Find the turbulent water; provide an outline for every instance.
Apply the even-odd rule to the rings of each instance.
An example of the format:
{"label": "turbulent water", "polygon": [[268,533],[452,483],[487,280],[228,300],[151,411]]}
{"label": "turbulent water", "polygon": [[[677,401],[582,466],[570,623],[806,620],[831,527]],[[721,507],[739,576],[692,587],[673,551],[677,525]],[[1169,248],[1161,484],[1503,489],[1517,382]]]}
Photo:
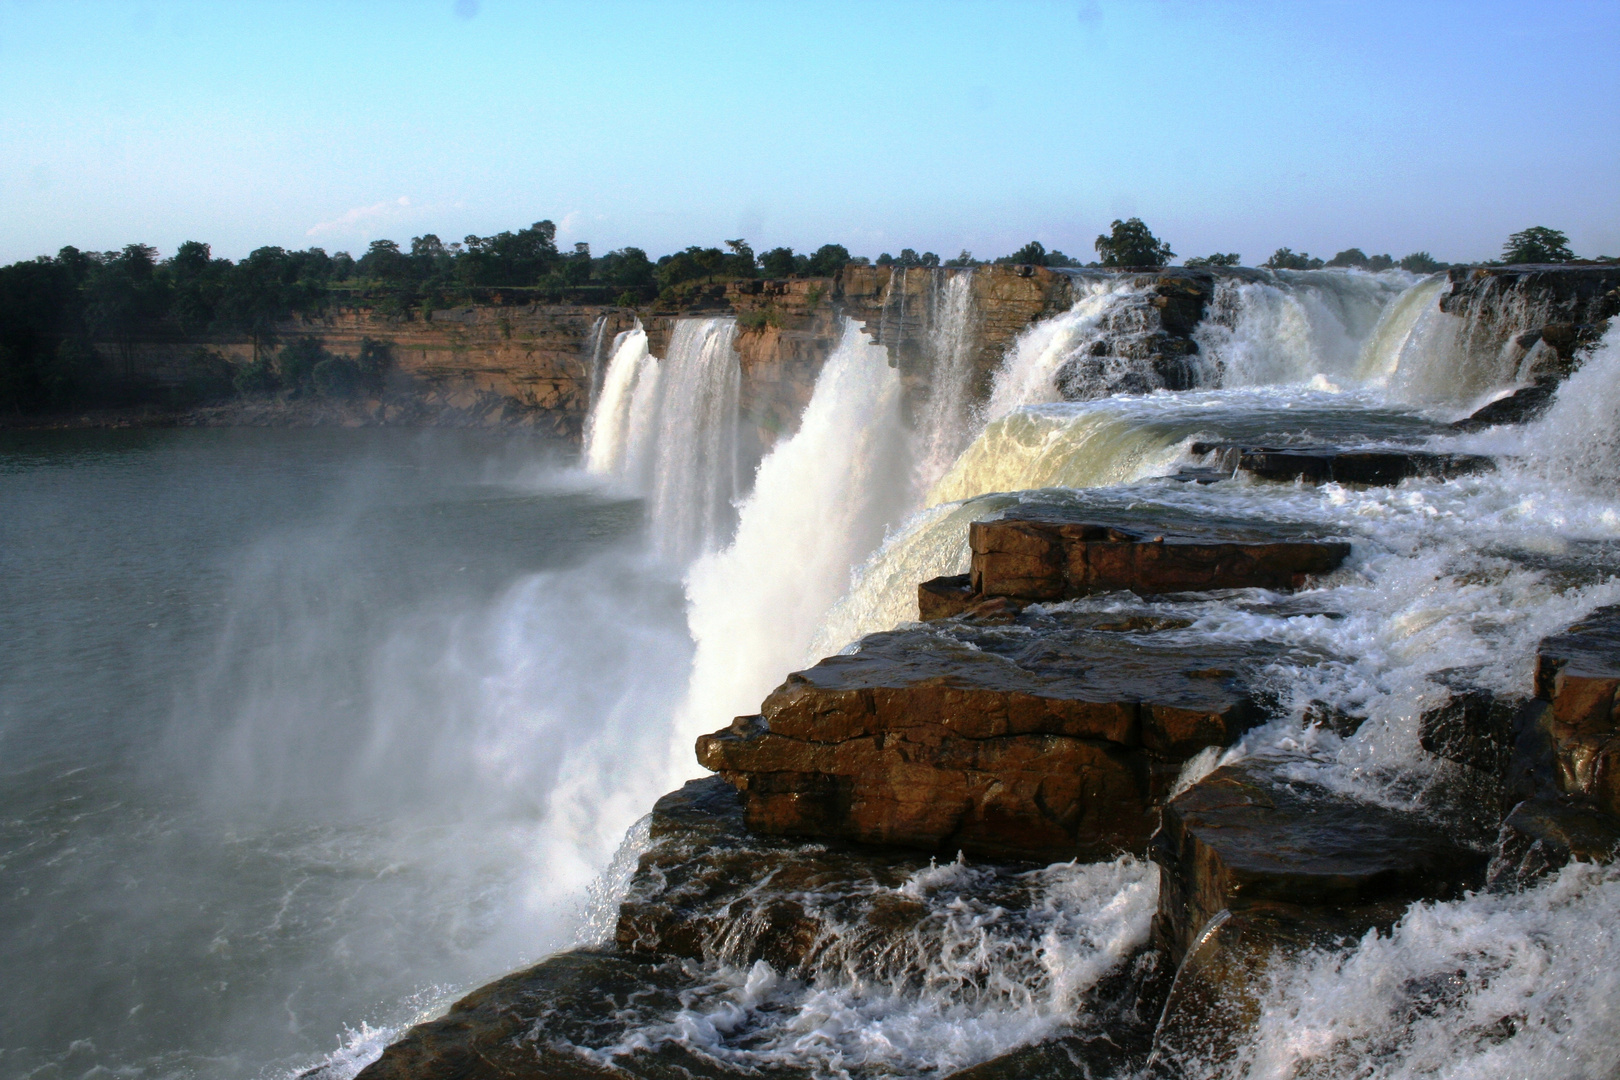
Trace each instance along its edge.
{"label": "turbulent water", "polygon": [[[1348,564],[1291,608],[1238,593],[1173,604],[1190,637],[1277,643],[1276,719],[1224,755],[1270,755],[1298,775],[1366,800],[1423,810],[1446,770],[1417,746],[1416,714],[1440,693],[1430,676],[1460,665],[1491,689],[1525,693],[1534,642],[1620,593],[1612,568],[1620,543],[1620,341],[1612,334],[1533,426],[1456,436],[1443,424],[1513,386],[1523,358],[1488,346],[1474,322],[1438,312],[1439,280],[1325,270],[1227,280],[1199,332],[1199,389],[1063,401],[1064,364],[1107,336],[1140,332],[1141,290],[1125,278],[1087,281],[1074,309],[1029,328],[1009,349],[986,402],[971,400],[966,274],[934,290],[927,350],[946,378],[909,420],[888,354],[849,326],[799,423],[750,477],[738,475],[734,327],[730,320],[680,320],[661,359],[639,326],[606,346],[580,469],[523,446],[294,432],[13,439],[0,459],[0,604],[5,887],[0,1073],[80,1075],[96,1066],[153,1076],[275,1076],[329,1059],[332,1077],[354,1073],[392,1034],[468,987],[572,940],[598,940],[646,833],[630,828],[660,793],[696,771],[690,739],[750,710],[786,672],[914,617],[916,582],[966,568],[966,523],[1024,500],[1078,504],[1115,518],[1299,523],[1352,542]],[[822,1076],[936,1076],[1063,1030],[1086,991],[1145,939],[1157,888],[1151,866],[1125,861],[1050,868],[1017,881],[1018,903],[996,904],[991,869],[960,862],[919,873],[904,886],[931,911],[893,971],[854,955],[797,980],[763,966],[703,966],[679,1011],[641,1017],[630,1043],[677,1042],[741,1068],[797,1067]],[[1178,1063],[1191,1076],[1604,1076],[1618,1070],[1620,876],[1576,866],[1527,892],[1415,905],[1393,931],[1286,966],[1264,999],[1255,1039],[1235,1061]],[[1164,479],[1206,439],[1417,443],[1497,455],[1497,474],[1363,490],[1230,480],[1207,487]],[[1304,722],[1313,701],[1369,717],[1350,739]],[[629,1043],[580,1048],[605,1061]]]}

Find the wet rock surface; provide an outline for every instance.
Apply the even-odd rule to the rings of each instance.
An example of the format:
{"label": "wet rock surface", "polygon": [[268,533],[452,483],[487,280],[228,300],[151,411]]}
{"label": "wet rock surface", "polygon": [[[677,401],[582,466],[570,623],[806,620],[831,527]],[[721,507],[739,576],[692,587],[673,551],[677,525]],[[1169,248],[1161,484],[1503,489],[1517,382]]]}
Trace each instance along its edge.
{"label": "wet rock surface", "polygon": [[1620,687],[1620,606],[1601,608],[1563,633],[1543,640],[1538,649],[1535,685],[1537,697],[1551,704],[1543,723],[1553,753],[1558,785],[1564,793],[1585,796],[1608,813],[1620,813],[1620,718],[1616,712],[1616,692]]}
{"label": "wet rock surface", "polygon": [[1450,897],[1483,881],[1490,835],[1471,835],[1457,823],[1361,801],[1306,780],[1289,778],[1279,761],[1248,759],[1218,770],[1167,803],[1152,854],[1164,869],[1157,932],[1172,955],[1185,956],[1204,927],[1223,910],[1237,912],[1257,905],[1281,903],[1339,915],[1359,909],[1375,922],[1394,917],[1413,899]]}
{"label": "wet rock surface", "polygon": [[1196,455],[1212,455],[1213,467],[1230,475],[1240,471],[1260,479],[1280,481],[1330,482],[1388,487],[1410,478],[1446,479],[1493,471],[1496,465],[1488,456],[1468,454],[1441,453],[1411,448],[1346,448],[1331,446],[1264,446],[1219,442],[1194,442],[1189,449]]}
{"label": "wet rock surface", "polygon": [[995,519],[973,522],[968,533],[972,559],[969,584],[974,595],[1048,601],[1119,591],[1147,595],[1244,588],[1291,590],[1338,568],[1351,551],[1350,544],[1336,541],[1268,536],[1257,531],[1215,530],[1150,531],[1099,522],[1080,521],[1044,508],[1008,511]]}
{"label": "wet rock surface", "polygon": [[1559,384],[1557,378],[1545,378],[1532,385],[1519,389],[1507,396],[1488,403],[1467,417],[1450,424],[1454,430],[1473,432],[1500,425],[1528,423],[1541,417],[1551,408]]}
{"label": "wet rock surface", "polygon": [[1247,673],[1268,654],[1263,646],[1190,640],[1179,622],[1153,614],[1040,611],[984,619],[977,616],[869,636],[854,655],[836,656],[791,677],[766,700],[760,716],[739,718],[729,729],[699,739],[698,760],[740,788],[750,829],[771,834],[834,837],[932,850],[1047,859],[1106,857],[1120,850],[1141,851],[1156,822],[1156,809],[1182,762],[1206,747],[1226,745],[1259,719],[1260,712],[1247,687]]}

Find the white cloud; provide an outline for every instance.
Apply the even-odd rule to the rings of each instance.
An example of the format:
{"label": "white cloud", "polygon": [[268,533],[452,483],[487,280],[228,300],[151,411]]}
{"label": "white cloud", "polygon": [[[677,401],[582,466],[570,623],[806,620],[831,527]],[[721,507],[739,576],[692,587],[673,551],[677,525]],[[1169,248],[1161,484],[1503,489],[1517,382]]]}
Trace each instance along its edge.
{"label": "white cloud", "polygon": [[394,200],[386,200],[368,206],[351,209],[333,220],[318,223],[307,230],[306,235],[311,237],[329,233],[356,233],[367,231],[360,227],[370,223],[398,219],[412,205],[409,197],[403,195]]}

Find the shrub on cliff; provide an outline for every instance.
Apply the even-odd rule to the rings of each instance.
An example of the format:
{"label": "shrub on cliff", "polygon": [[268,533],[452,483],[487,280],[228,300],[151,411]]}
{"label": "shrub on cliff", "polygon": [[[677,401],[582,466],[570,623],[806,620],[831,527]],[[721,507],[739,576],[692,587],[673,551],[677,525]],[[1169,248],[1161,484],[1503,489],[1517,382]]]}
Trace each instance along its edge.
{"label": "shrub on cliff", "polygon": [[1559,263],[1573,261],[1576,257],[1568,245],[1568,237],[1560,231],[1540,226],[1535,226],[1510,235],[1503,248],[1501,261],[1508,264],[1531,263]]}
{"label": "shrub on cliff", "polygon": [[1094,247],[1101,257],[1101,265],[1105,267],[1163,267],[1174,255],[1169,244],[1156,238],[1141,219],[1134,217],[1126,221],[1113,220],[1110,234],[1099,235],[1094,243]]}

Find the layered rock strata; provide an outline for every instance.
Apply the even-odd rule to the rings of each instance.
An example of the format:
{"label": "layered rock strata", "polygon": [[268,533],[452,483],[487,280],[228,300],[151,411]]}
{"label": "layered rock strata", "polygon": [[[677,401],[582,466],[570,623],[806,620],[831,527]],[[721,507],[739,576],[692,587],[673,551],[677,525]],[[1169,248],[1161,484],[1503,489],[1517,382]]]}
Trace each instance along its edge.
{"label": "layered rock strata", "polygon": [[1228,532],[1152,532],[1103,523],[1069,520],[1041,510],[1011,511],[993,519],[973,522],[969,529],[971,564],[968,585],[976,596],[1048,601],[1126,590],[1140,596],[1227,589],[1256,588],[1286,591],[1301,588],[1310,578],[1330,573],[1341,565],[1351,550],[1349,543],[1311,539],[1282,539]]}
{"label": "layered rock strata", "polygon": [[939,851],[1037,859],[1102,858],[1123,850],[1141,852],[1157,823],[1157,810],[1184,761],[1206,747],[1227,745],[1260,717],[1244,675],[1265,650],[1187,640],[1173,619],[1059,612],[989,615],[868,636],[854,655],[832,657],[790,678],[766,699],[760,715],[739,718],[730,728],[698,739],[698,760],[740,789],[749,828],[767,834],[831,837]]}

